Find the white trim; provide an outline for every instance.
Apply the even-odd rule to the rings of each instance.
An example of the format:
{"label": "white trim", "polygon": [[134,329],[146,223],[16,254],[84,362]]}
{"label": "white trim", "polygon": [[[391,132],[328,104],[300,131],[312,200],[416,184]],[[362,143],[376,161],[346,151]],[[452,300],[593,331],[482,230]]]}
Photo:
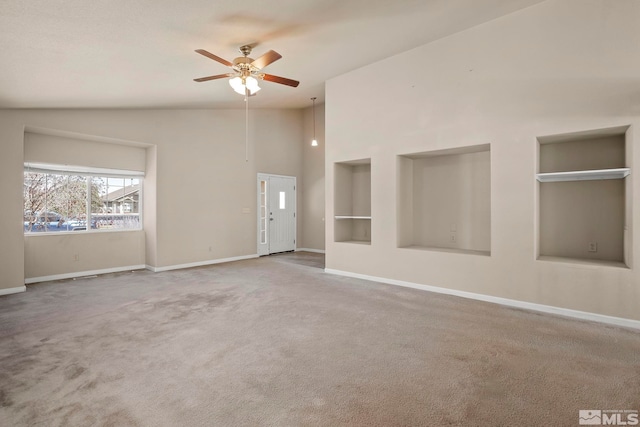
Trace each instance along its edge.
{"label": "white trim", "polygon": [[25,279],[25,284],[30,284],[48,281],[60,280],[87,276],[105,274],[125,271],[145,269],[145,265],[133,265],[131,266],[124,266],[104,269],[87,271],[76,272],[53,275],[28,278]]}
{"label": "white trim", "polygon": [[283,175],[275,174],[264,172],[259,172],[256,174],[266,176],[270,176],[284,178],[296,178],[296,176],[288,175]]}
{"label": "white trim", "polygon": [[26,286],[22,286],[20,287],[16,287],[10,288],[0,289],[0,296],[4,295],[8,295],[18,293],[25,292],[26,290]]}
{"label": "white trim", "polygon": [[188,268],[217,264],[236,261],[244,260],[249,259],[258,258],[258,254],[250,254],[252,255],[247,255],[227,258],[203,261],[184,264],[167,266],[161,267],[154,267],[149,265],[141,267],[154,272],[160,272]]}
{"label": "white trim", "polygon": [[294,251],[298,252],[302,251],[309,252],[325,254],[325,250],[316,249],[308,248],[296,248],[296,250]]}
{"label": "white trim", "polygon": [[516,300],[469,292],[397,280],[366,275],[338,270],[324,268],[325,273],[394,285],[412,288],[437,293],[450,295],[513,307],[541,312],[568,317],[608,324],[636,329],[640,329],[640,321],[636,320],[616,317],[558,307]]}
{"label": "white trim", "polygon": [[[50,232],[48,231],[38,232],[28,231],[24,233],[24,237],[43,236],[61,236],[65,235],[67,236],[72,235],[74,236],[90,234],[118,233],[131,232],[141,232],[145,230],[141,227],[136,229],[97,229],[69,231],[54,231]],[[139,215],[140,221],[141,224],[142,219]],[[116,215],[121,215],[119,214],[113,214]]]}

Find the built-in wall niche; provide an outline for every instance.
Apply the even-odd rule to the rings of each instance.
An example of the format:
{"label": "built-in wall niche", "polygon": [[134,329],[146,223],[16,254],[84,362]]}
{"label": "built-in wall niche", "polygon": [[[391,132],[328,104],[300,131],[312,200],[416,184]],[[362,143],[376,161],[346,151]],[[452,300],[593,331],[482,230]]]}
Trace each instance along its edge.
{"label": "built-in wall niche", "polygon": [[490,144],[402,155],[397,158],[398,183],[397,229],[398,247],[414,249],[428,249],[482,255],[490,255],[491,241],[491,173]]}
{"label": "built-in wall niche", "polygon": [[538,187],[539,260],[570,260],[627,267],[631,248],[626,218],[631,218],[631,194],[630,183],[626,178],[630,173],[629,155],[630,145],[626,142],[629,126],[563,135],[538,137],[539,163],[537,176]]}
{"label": "built-in wall niche", "polygon": [[362,159],[353,161],[334,163],[334,181],[335,185],[334,192],[334,241],[339,242],[345,242],[371,245],[371,159]]}

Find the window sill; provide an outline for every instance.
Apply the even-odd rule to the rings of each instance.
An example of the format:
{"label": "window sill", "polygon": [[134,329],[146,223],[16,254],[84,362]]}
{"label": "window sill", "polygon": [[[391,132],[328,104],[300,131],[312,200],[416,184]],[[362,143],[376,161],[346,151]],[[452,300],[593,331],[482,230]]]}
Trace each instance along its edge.
{"label": "window sill", "polygon": [[31,232],[22,234],[26,237],[41,236],[76,235],[101,234],[116,233],[137,232],[144,231],[143,227],[138,229],[121,229],[111,230],[107,229],[99,230],[94,230],[86,231],[88,230],[66,231],[42,232]]}

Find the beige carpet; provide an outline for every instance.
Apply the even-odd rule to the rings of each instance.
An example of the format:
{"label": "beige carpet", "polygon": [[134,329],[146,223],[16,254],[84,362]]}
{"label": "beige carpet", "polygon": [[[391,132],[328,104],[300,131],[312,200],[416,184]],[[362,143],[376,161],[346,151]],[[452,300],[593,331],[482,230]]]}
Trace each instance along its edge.
{"label": "beige carpet", "polygon": [[579,409],[640,409],[640,334],[636,331],[550,316],[432,293],[323,274],[321,254],[294,253],[208,267],[160,273],[142,271],[107,275],[92,279],[58,281],[29,286],[26,293],[0,297],[0,425],[7,426],[418,426],[460,425],[469,426],[577,426]]}

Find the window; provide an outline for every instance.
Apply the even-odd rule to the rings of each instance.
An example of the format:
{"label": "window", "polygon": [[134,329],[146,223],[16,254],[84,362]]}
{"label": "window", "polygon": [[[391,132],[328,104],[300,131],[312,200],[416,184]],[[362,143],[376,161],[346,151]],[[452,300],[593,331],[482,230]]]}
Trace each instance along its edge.
{"label": "window", "polygon": [[283,191],[279,192],[279,209],[285,209],[285,193],[286,192]]}
{"label": "window", "polygon": [[133,176],[121,175],[103,174],[86,172],[78,173],[70,171],[46,170],[29,167],[25,167],[24,176],[24,233],[75,231],[134,230],[141,228],[141,189],[143,180],[141,176]]}

